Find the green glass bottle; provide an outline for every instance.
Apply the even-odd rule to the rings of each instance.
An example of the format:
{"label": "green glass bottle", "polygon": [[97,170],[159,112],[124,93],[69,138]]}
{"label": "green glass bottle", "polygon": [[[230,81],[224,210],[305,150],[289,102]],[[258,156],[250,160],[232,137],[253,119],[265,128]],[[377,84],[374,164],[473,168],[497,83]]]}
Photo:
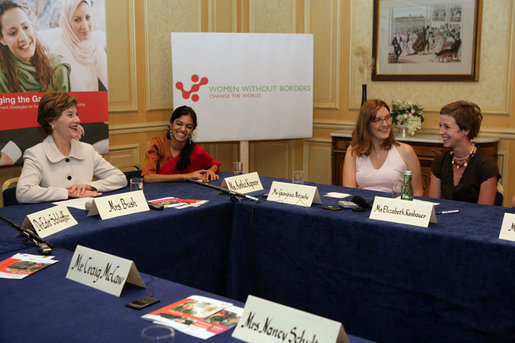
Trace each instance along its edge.
{"label": "green glass bottle", "polygon": [[402,188],[401,199],[404,200],[408,200],[412,201],[413,199],[412,177],[412,173],[410,170],[406,170],[404,173],[404,180]]}

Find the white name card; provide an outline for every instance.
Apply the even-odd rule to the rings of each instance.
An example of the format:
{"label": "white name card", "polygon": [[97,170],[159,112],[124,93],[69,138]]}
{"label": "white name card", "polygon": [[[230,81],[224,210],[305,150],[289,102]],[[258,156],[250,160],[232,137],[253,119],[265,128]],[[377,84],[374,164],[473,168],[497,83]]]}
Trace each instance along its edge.
{"label": "white name card", "polygon": [[267,200],[277,202],[307,207],[311,207],[312,203],[316,203],[320,204],[321,202],[319,194],[317,187],[298,184],[286,183],[275,181],[273,181]]}
{"label": "white name card", "polygon": [[244,174],[225,178],[221,186],[223,188],[232,191],[245,194],[256,191],[262,190],[263,188],[259,177],[257,172],[251,172],[253,173]]}
{"label": "white name card", "polygon": [[505,213],[502,224],[499,236],[499,239],[509,240],[511,241],[515,241],[515,214],[509,213]]}
{"label": "white name card", "polygon": [[109,196],[105,196],[94,198],[92,203],[89,207],[88,217],[89,216],[100,214],[102,220],[150,210],[145,198],[143,190],[122,193]]}
{"label": "white name card", "polygon": [[26,216],[22,225],[22,227],[30,230],[35,230],[39,237],[44,238],[57,232],[61,231],[77,224],[77,222],[71,214],[66,206],[62,205],[58,205],[45,210],[33,213]]}
{"label": "white name card", "polygon": [[246,302],[242,316],[235,329],[232,336],[238,339],[248,342],[273,343],[281,342],[330,343],[350,343],[341,323],[315,315],[253,296],[249,295]]}
{"label": "white name card", "polygon": [[119,297],[126,282],[130,283],[139,287],[146,288],[133,261],[82,246],[78,244],[70,263],[66,278]]}
{"label": "white name card", "polygon": [[405,224],[428,228],[429,222],[436,223],[436,217],[434,207],[434,203],[422,201],[410,201],[376,196],[372,208],[369,219],[372,219]]}

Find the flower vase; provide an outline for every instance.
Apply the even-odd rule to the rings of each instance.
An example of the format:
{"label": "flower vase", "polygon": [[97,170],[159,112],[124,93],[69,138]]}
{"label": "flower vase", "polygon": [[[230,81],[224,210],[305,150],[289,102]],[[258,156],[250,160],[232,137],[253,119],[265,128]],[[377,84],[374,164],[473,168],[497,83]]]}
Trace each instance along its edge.
{"label": "flower vase", "polygon": [[402,138],[406,138],[406,125],[396,125],[398,133],[400,133],[400,134]]}
{"label": "flower vase", "polygon": [[362,106],[367,99],[367,84],[362,84],[362,93],[361,104]]}

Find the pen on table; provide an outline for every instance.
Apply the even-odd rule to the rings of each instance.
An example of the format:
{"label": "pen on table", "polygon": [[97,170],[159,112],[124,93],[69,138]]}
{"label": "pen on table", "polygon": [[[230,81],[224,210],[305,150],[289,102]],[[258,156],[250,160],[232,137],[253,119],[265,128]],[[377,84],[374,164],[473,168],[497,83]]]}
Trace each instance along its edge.
{"label": "pen on table", "polygon": [[440,211],[436,213],[438,214],[448,214],[459,213],[459,210],[455,209],[457,210],[452,210]]}

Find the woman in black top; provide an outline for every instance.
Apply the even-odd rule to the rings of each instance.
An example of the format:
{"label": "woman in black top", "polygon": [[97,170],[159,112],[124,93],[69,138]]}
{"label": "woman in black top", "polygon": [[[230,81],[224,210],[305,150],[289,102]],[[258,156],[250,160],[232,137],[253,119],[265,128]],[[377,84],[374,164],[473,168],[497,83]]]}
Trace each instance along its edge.
{"label": "woman in black top", "polygon": [[431,182],[429,193],[429,197],[448,199],[493,205],[495,199],[497,182],[500,177],[496,161],[493,157],[476,147],[472,141],[478,134],[483,116],[478,105],[464,101],[456,101],[443,107],[440,112],[440,128],[439,132],[443,140],[443,145],[450,149],[435,159],[432,166]]}

